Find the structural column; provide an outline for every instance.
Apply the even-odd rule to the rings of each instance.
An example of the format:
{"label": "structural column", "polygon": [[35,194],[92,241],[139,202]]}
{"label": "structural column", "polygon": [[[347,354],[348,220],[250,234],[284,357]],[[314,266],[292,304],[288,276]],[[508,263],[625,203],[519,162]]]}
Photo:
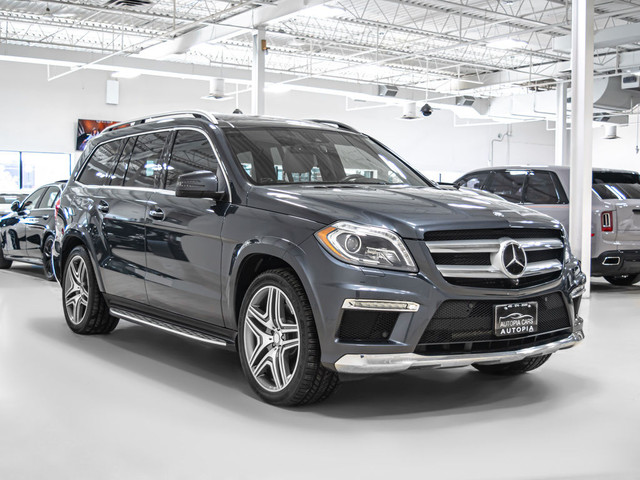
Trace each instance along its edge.
{"label": "structural column", "polygon": [[251,110],[253,115],[263,115],[265,110],[265,57],[266,51],[263,47],[263,42],[265,39],[265,32],[264,27],[259,27],[253,35],[253,53],[252,76],[252,85],[251,89],[252,95],[252,105]]}
{"label": "structural column", "polygon": [[570,133],[567,127],[567,102],[568,82],[559,82],[556,87],[557,95],[557,110],[556,119],[555,142],[555,165],[569,165],[570,161]]}
{"label": "structural column", "polygon": [[572,66],[571,111],[572,126],[571,134],[570,193],[570,241],[573,252],[581,261],[583,271],[587,276],[587,290],[584,295],[588,298],[590,289],[591,231],[592,201],[591,197],[592,177],[592,141],[593,119],[593,58],[594,48],[593,44],[594,28],[594,0],[572,1],[572,49],[571,62]]}

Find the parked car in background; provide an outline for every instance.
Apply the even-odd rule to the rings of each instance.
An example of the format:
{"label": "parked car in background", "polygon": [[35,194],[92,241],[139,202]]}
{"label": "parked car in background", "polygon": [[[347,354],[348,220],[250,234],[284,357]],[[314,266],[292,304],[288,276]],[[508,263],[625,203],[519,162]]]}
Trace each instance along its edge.
{"label": "parked car in background", "polygon": [[11,212],[11,205],[16,201],[20,202],[26,198],[28,194],[26,193],[0,193],[0,217],[1,217]]}
{"label": "parked car in background", "polygon": [[265,401],[282,405],[299,405],[323,400],[335,389],[340,375],[391,373],[419,367],[473,367],[488,374],[519,374],[539,368],[554,352],[577,345],[584,337],[578,310],[586,278],[569,250],[559,221],[488,195],[439,188],[377,141],[340,123],[319,121],[307,122],[238,115],[210,115],[204,112],[178,112],[110,127],[92,140],[80,158],[63,193],[56,217],[55,269],[62,288],[62,306],[68,327],[77,334],[108,334],[123,319],[207,343],[237,348],[248,383]]}
{"label": "parked car in background", "polygon": [[39,188],[21,202],[16,200],[11,206],[12,212],[0,219],[0,269],[9,269],[14,261],[24,262],[43,266],[45,278],[49,280],[55,280],[51,259],[51,255],[55,233],[55,205],[66,182],[60,181]]}
{"label": "parked car in background", "polygon": [[[640,281],[640,176],[638,172],[597,168],[593,170],[592,209],[592,259],[591,272],[593,276],[602,276],[613,285],[631,285]],[[475,170],[463,176],[454,183],[455,186],[480,189],[496,194],[509,201],[526,206],[546,214],[558,220],[569,230],[569,192],[570,178],[569,167],[557,166],[511,166],[487,168]]]}

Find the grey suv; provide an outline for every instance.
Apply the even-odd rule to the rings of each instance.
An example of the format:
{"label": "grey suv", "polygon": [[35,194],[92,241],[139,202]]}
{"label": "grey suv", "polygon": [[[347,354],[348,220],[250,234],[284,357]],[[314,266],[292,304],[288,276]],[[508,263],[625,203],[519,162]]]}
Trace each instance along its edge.
{"label": "grey suv", "polygon": [[109,334],[120,320],[143,324],[214,345],[236,347],[249,384],[265,401],[282,405],[297,405],[323,400],[334,390],[340,377],[396,372],[419,367],[446,368],[472,365],[483,373],[518,374],[537,368],[555,351],[573,346],[584,338],[578,311],[585,278],[567,245],[561,224],[544,215],[479,193],[440,189],[378,142],[340,123],[317,121],[305,122],[235,115],[217,116],[195,111],[161,115],[114,126],[90,141],[63,193],[57,217],[55,256],[56,272],[63,288],[63,307],[68,326],[78,334]]}

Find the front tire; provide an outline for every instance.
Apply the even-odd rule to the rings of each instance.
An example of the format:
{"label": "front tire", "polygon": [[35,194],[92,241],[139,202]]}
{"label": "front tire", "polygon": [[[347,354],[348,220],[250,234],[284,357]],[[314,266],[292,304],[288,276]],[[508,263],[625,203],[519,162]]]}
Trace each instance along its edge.
{"label": "front tire", "polygon": [[506,375],[504,376],[522,374],[540,367],[548,360],[551,354],[544,355],[529,357],[519,361],[508,363],[491,365],[473,364],[472,366],[482,373],[497,375]]}
{"label": "front tire", "polygon": [[604,276],[605,280],[613,285],[618,286],[630,286],[636,284],[640,279],[640,274],[623,274],[625,275],[608,276]]}
{"label": "front tire", "polygon": [[63,308],[67,324],[74,333],[86,335],[93,334],[103,334],[110,333],[117,325],[119,320],[111,316],[107,305],[98,287],[95,275],[89,255],[84,247],[78,246],[71,251],[65,265],[62,283],[63,291]]}
{"label": "front tire", "polygon": [[3,253],[2,249],[0,247],[0,269],[9,269],[12,265],[13,262],[10,260],[5,259]]}
{"label": "front tire", "polygon": [[238,348],[242,368],[253,390],[268,403],[285,406],[297,406],[322,401],[332,393],[338,382],[337,374],[326,369],[320,364],[320,347],[312,311],[306,294],[299,280],[292,271],[285,269],[275,269],[263,273],[254,280],[245,294],[239,316]]}
{"label": "front tire", "polygon": [[52,258],[52,254],[54,242],[54,238],[53,235],[48,235],[45,239],[42,250],[42,260],[44,275],[45,279],[49,281],[54,281],[55,277],[53,269]]}

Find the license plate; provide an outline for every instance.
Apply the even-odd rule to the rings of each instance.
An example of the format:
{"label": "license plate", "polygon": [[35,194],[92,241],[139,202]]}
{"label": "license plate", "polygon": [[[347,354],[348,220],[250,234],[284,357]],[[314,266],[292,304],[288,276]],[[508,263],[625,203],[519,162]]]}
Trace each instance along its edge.
{"label": "license plate", "polygon": [[538,329],[538,302],[527,302],[525,303],[518,303],[498,305],[494,306],[494,334],[498,337],[525,335],[536,333]]}

